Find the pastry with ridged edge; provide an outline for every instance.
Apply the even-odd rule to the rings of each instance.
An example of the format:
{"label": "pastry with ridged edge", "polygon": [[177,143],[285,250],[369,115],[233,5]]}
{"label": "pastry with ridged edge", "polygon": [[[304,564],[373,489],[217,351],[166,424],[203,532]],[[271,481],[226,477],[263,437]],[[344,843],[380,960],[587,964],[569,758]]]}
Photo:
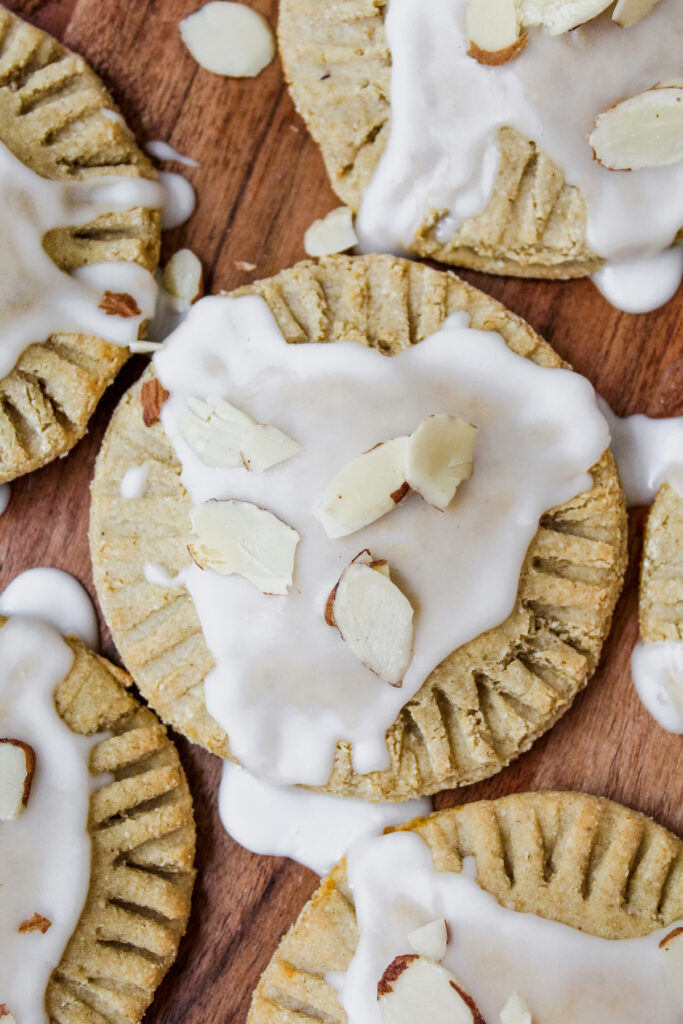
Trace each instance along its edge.
{"label": "pastry with ridged edge", "polygon": [[683,641],[683,499],[671,484],[665,483],[658,491],[649,513],[646,527],[640,580],[639,603],[640,634],[644,643],[659,642]]}
{"label": "pastry with ridged edge", "polygon": [[[75,180],[110,174],[156,179],[156,172],[123,123],[111,95],[81,57],[69,51],[56,40],[0,6],[0,139],[26,166],[43,177],[55,180]],[[0,381],[0,482],[9,481],[66,454],[86,432],[88,422],[101,396],[129,356],[128,349],[92,336],[58,333],[25,349],[12,371]],[[46,234],[43,247],[61,270],[68,272],[87,264],[111,261],[133,261],[151,272],[157,266],[160,243],[160,219],[158,210],[135,208],[104,215],[79,228],[58,228]]]}
{"label": "pastry with ridged edge", "polygon": [[[356,213],[363,195],[389,139],[391,59],[383,21],[389,0],[280,0],[278,31],[280,53],[293,101],[319,146],[335,193]],[[410,247],[412,253],[453,265],[491,273],[537,278],[569,279],[596,273],[603,262],[585,242],[586,208],[580,189],[566,182],[562,170],[532,141],[513,128],[504,126],[499,133],[499,167],[493,195],[482,212],[466,219],[452,238],[443,244],[436,237],[437,216],[426,217]],[[683,225],[675,241],[683,243]]]}
{"label": "pastry with ridged edge", "polygon": [[[401,828],[417,833],[429,846],[436,872],[460,872],[464,857],[475,857],[478,883],[506,907],[524,913],[532,913],[606,939],[623,939],[647,935],[680,919],[683,914],[683,841],[644,815],[608,800],[571,792],[536,792],[471,803],[416,820]],[[353,900],[343,861],[324,879],[276,950],[255,991],[247,1024],[296,1024],[324,1020],[330,1024],[345,1024],[347,1018],[335,989],[326,979],[327,973],[347,971],[359,937]]]}
{"label": "pastry with ridged edge", "polygon": [[[563,714],[594,672],[622,583],[626,550],[626,520],[622,490],[610,451],[592,468],[593,488],[544,515],[522,570],[516,608],[505,622],[454,652],[436,668],[386,733],[391,768],[363,776],[353,771],[350,744],[340,741],[327,791],[372,800],[401,800],[490,777],[525,750]],[[205,710],[204,679],[213,666],[192,600],[185,588],[148,583],[144,573],[145,561],[161,564],[173,575],[188,563],[189,499],[179,480],[180,466],[160,423],[144,426],[140,396],[142,383],[152,376],[152,369],[120,401],[101,448],[92,487],[90,538],[95,584],[102,608],[122,657],[145,697],[163,720],[215,753],[230,756],[228,737]],[[342,338],[375,347],[386,353],[397,352],[435,332],[449,314],[465,309],[473,328],[498,331],[512,350],[545,366],[563,366],[559,357],[524,321],[454,275],[392,256],[330,257],[317,263],[308,261],[232,293],[263,296],[288,342],[333,342]],[[121,498],[120,482],[128,469],[145,461],[150,465],[145,494],[137,499]]]}
{"label": "pastry with ridged edge", "polygon": [[[63,1024],[139,1024],[165,974],[174,961],[188,921],[194,878],[195,828],[191,796],[176,748],[155,716],[132,695],[130,677],[74,637],[64,638],[75,656],[70,671],[54,691],[57,712],[73,732],[86,736],[105,730],[111,734],[94,745],[89,763],[95,786],[90,797],[88,828],[92,845],[91,875],[87,898],[76,928],[48,984],[45,1004],[50,1020]],[[97,787],[97,775],[110,775]],[[0,616],[0,629],[9,620]]]}

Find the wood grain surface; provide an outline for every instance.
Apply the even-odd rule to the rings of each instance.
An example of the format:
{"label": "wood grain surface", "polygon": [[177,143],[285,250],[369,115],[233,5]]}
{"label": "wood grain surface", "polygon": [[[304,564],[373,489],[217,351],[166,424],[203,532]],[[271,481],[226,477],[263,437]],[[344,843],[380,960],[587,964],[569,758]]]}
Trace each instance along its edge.
{"label": "wood grain surface", "polygon": [[[187,175],[198,192],[198,208],[190,222],[165,237],[165,255],[186,244],[196,252],[205,266],[207,291],[228,289],[276,272],[303,257],[302,237],[310,222],[339,204],[327,183],[320,156],[292,106],[277,59],[255,80],[226,80],[200,69],[181,43],[178,22],[201,4],[197,0],[15,0],[8,5],[82,54],[107,83],[139,140],[162,139],[202,162],[197,170],[167,165]],[[252,856],[223,832],[215,810],[220,761],[180,738],[178,743],[194,794],[199,835],[198,878],[191,923],[179,956],[145,1020],[152,1024],[244,1023],[253,987],[282,935],[316,885],[316,875],[290,861]],[[630,515],[630,562],[626,585],[600,667],[591,684],[556,727],[508,769],[487,782],[436,797],[437,807],[530,789],[575,789],[610,797],[649,814],[679,833],[683,830],[683,779],[680,738],[663,732],[641,707],[630,680],[629,657],[637,635],[637,569],[641,551],[644,509]],[[586,375],[620,415],[639,411],[655,416],[683,414],[683,290],[663,309],[647,315],[625,315],[611,308],[587,280],[569,284],[525,282],[463,272],[463,276],[527,319],[576,369]],[[86,438],[65,458],[13,484],[10,506],[0,521],[0,589],[23,569],[39,565],[62,567],[81,579],[94,597],[87,543],[90,482],[97,450],[109,417],[121,394],[141,374],[146,361],[138,356],[129,363],[101,403]],[[277,0],[248,0],[275,25]],[[118,657],[102,621],[103,651],[115,661]],[[237,261],[254,263],[252,274],[239,269]]]}

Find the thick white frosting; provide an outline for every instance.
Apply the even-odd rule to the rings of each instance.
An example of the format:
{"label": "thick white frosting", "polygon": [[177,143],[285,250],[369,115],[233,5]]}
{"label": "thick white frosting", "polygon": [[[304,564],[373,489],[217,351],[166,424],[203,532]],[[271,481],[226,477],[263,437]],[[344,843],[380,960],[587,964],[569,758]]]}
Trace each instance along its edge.
{"label": "thick white frosting", "polygon": [[[76,736],[58,716],[53,699],[54,688],[68,675],[74,656],[60,635],[49,624],[17,616],[0,629],[0,736],[28,742],[35,750],[37,761],[28,806],[19,819],[0,822],[0,998],[20,1024],[47,1024],[44,998],[47,982],[78,922],[87,895],[91,865],[91,845],[87,830],[90,791],[89,760],[91,749],[102,736],[88,737]],[[52,926],[44,933],[19,934],[18,926],[36,913],[47,918]]]}
{"label": "thick white frosting", "polygon": [[[543,512],[591,486],[588,471],[608,445],[608,431],[589,382],[570,371],[543,368],[512,353],[497,334],[468,329],[464,313],[451,318],[439,333],[391,358],[354,343],[287,345],[263,299],[211,297],[198,301],[154,361],[157,374],[170,395],[161,412],[162,424],[181,462],[183,482],[194,502],[229,497],[261,504],[300,533],[293,587],[286,597],[265,596],[244,579],[190,566],[185,577],[216,665],[205,684],[208,710],[230,735],[233,752],[248,769],[274,783],[320,785],[326,782],[339,738],[353,742],[355,768],[362,773],[388,766],[385,731],[431,671],[450,651],[503,621],[513,608],[523,559]],[[473,477],[461,486],[451,507],[442,514],[413,494],[388,515],[349,537],[330,542],[313,512],[334,471],[381,440],[410,433],[424,417],[442,411],[477,424]],[[389,686],[364,667],[322,617],[326,599],[345,565],[366,546],[378,558],[387,558],[400,586],[415,608],[415,653],[401,689]],[[264,473],[209,468],[184,444],[177,425],[189,397],[221,396],[259,421],[275,426],[302,445],[301,453]]]}
{"label": "thick white frosting", "polygon": [[611,439],[611,448],[616,460],[628,506],[649,505],[664,482],[668,482],[683,498],[683,417],[653,418],[640,414],[621,418],[615,415],[603,399],[599,399],[600,407],[609,424]]}
{"label": "thick white frosting", "polygon": [[643,1024],[647,1021],[675,1022],[681,1019],[681,1009],[667,989],[659,940],[676,928],[676,924],[643,938],[609,941],[542,918],[503,907],[474,881],[474,863],[466,863],[463,874],[435,872],[428,847],[416,834],[398,833],[361,840],[352,846],[347,857],[348,879],[353,895],[360,930],[356,952],[346,974],[327,979],[341,985],[341,997],[350,1024],[382,1024],[377,999],[377,982],[396,955],[414,952],[407,938],[411,931],[435,919],[446,918],[450,938],[444,964],[471,995],[485,1019],[493,1024],[512,992],[518,992],[527,1001],[535,1024]]}
{"label": "thick white frosting", "polygon": [[[579,186],[587,202],[587,242],[596,253],[609,261],[610,270],[599,275],[598,284],[611,301],[633,311],[649,309],[670,297],[680,281],[680,255],[653,264],[652,259],[670,245],[683,222],[683,162],[662,168],[622,172],[608,171],[595,161],[587,138],[598,114],[617,102],[664,81],[682,76],[680,0],[662,0],[650,15],[625,31],[611,20],[611,11],[573,31],[553,38],[542,29],[532,29],[524,52],[504,66],[489,68],[468,57],[464,25],[465,0],[444,0],[426,4],[420,0],[390,0],[385,26],[392,57],[390,138],[364,198],[356,227],[365,250],[403,251],[429,211],[451,211],[441,222],[438,238],[445,243],[467,217],[481,213],[492,193],[498,167],[498,128],[510,125],[535,142],[564,171],[567,183]],[[632,286],[634,276],[639,280],[638,295]]]}
{"label": "thick white frosting", "polygon": [[644,706],[661,727],[670,732],[683,734],[683,641],[667,641],[665,642],[637,643],[632,653],[631,662],[632,675],[637,692]]}
{"label": "thick white frosting", "polygon": [[36,567],[18,574],[0,594],[0,615],[22,615],[35,617],[49,624],[65,636],[77,636],[89,647],[94,650],[99,649],[99,630],[96,610],[88,593],[80,582],[72,575],[62,570],[44,567]]}
{"label": "thick white frosting", "polygon": [[[152,275],[134,262],[110,262],[85,266],[70,274],[62,272],[45,252],[42,242],[47,231],[59,227],[84,225],[105,213],[140,206],[159,208],[164,205],[164,191],[159,183],[145,179],[112,175],[80,181],[52,181],[38,175],[18,160],[4,144],[0,143],[0,378],[13,368],[22,350],[56,332],[78,332],[98,336],[122,346],[137,339],[140,323],[153,315],[157,287]],[[141,314],[131,318],[107,314],[99,308],[105,290],[128,293],[136,299]]]}
{"label": "thick white frosting", "polygon": [[239,765],[226,760],[224,764],[218,803],[221,820],[227,832],[240,844],[254,853],[290,857],[321,875],[326,874],[344,855],[350,843],[362,835],[379,834],[387,827],[430,813],[432,808],[430,799],[411,800],[404,803],[371,803],[355,798],[345,798],[311,791],[298,787],[278,787],[258,778]]}

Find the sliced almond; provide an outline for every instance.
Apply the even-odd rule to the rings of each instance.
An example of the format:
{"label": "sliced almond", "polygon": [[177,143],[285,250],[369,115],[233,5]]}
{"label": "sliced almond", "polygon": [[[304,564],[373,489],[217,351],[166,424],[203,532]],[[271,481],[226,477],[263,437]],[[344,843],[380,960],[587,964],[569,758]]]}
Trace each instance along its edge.
{"label": "sliced almond", "polygon": [[19,934],[27,934],[38,931],[42,934],[46,933],[52,925],[52,921],[36,912],[32,916],[32,917],[21,922],[18,928]]}
{"label": "sliced almond", "polygon": [[202,502],[191,510],[192,537],[188,547],[191,557],[200,568],[212,570],[222,575],[236,574],[245,578],[266,595],[285,595],[292,584],[296,551],[300,538],[296,530],[283,522],[270,512],[252,503],[232,500]]}
{"label": "sliced almond", "polygon": [[630,170],[668,166],[683,159],[683,88],[672,86],[663,88],[656,87],[621,102],[599,115],[589,139],[596,159],[606,168],[612,170]]}
{"label": "sliced almond", "polygon": [[254,471],[261,472],[292,457],[301,449],[299,444],[274,427],[258,423],[253,417],[220,398],[210,397],[203,401],[191,396],[179,422],[179,430],[183,439],[197,456],[209,467],[236,468],[242,466]]}
{"label": "sliced almond", "polygon": [[469,0],[465,13],[465,28],[469,44],[468,54],[480,63],[487,65],[501,65],[512,59],[524,49],[527,41],[526,33],[522,34],[515,0]]}
{"label": "sliced almond", "polygon": [[518,0],[518,9],[520,20],[523,27],[543,26],[553,36],[567,32],[595,18],[610,6],[613,0]]}
{"label": "sliced almond", "polygon": [[388,967],[378,985],[378,1000],[383,1024],[416,1024],[423,1021],[429,1024],[487,1024],[474,1001],[449,971],[432,960],[417,956],[402,956],[396,958]]}
{"label": "sliced almond", "polygon": [[473,468],[472,456],[477,427],[447,414],[437,414],[424,419],[410,438],[407,452],[406,477],[408,484],[430,504],[444,511],[453,499],[458,485],[471,476]]}
{"label": "sliced almond", "polygon": [[28,743],[15,739],[0,739],[0,819],[16,819],[21,815],[28,804],[36,763],[36,755],[34,750]]}
{"label": "sliced almond", "polygon": [[5,1003],[0,1003],[0,1018],[3,1022],[3,1024],[17,1024],[16,1018],[13,1015]]}
{"label": "sliced almond", "polygon": [[622,27],[629,27],[642,19],[651,13],[661,0],[617,0],[612,15],[612,20]]}
{"label": "sliced almond", "polygon": [[246,4],[215,0],[206,4],[180,22],[180,32],[183,41],[196,61],[205,69],[219,75],[233,77],[255,77],[270,63],[275,53],[275,43],[272,30],[265,18]]}
{"label": "sliced almond", "polygon": [[683,927],[677,927],[658,944],[664,955],[664,973],[667,987],[673,997],[683,1009]]}
{"label": "sliced almond", "polygon": [[343,572],[327,603],[325,615],[327,623],[335,626],[356,657],[379,677],[394,686],[400,686],[412,659],[413,641],[413,609],[408,600],[387,573],[387,563],[382,560],[376,561],[367,551],[360,554]]}
{"label": "sliced almond", "polygon": [[203,270],[201,262],[190,249],[185,248],[179,250],[172,255],[165,266],[162,279],[164,289],[175,298],[183,300],[189,303],[193,303],[203,295]]}
{"label": "sliced almond", "polygon": [[509,998],[500,1013],[500,1020],[501,1024],[533,1024],[530,1010],[525,1000],[516,993],[513,993]]}
{"label": "sliced almond", "polygon": [[345,206],[333,210],[323,218],[313,222],[304,235],[304,248],[307,254],[313,257],[320,257],[343,252],[353,247],[359,242],[353,224],[352,210]]}
{"label": "sliced almond", "polygon": [[445,919],[441,918],[430,922],[412,931],[408,936],[408,941],[415,952],[421,956],[438,962],[442,960],[446,954],[448,941],[448,929]]}
{"label": "sliced almond", "polygon": [[102,299],[99,304],[99,308],[109,315],[115,315],[124,318],[130,318],[141,315],[141,311],[134,297],[127,293],[116,293],[106,290]]}
{"label": "sliced almond", "polygon": [[159,420],[160,413],[164,403],[169,398],[169,393],[156,377],[143,383],[141,390],[141,396],[142,414],[143,422],[146,427],[150,427]]}
{"label": "sliced almond", "polygon": [[337,472],[323,493],[320,505],[315,513],[322,524],[328,537],[333,539],[348,535],[370,524],[394,508],[408,492],[406,481],[406,461],[409,438],[399,437],[381,443],[348,463]]}

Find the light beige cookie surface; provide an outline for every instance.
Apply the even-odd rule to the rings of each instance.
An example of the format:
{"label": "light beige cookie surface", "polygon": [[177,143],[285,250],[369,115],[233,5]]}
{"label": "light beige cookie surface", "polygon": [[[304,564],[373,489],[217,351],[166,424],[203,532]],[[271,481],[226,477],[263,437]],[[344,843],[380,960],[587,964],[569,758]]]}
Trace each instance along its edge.
{"label": "light beige cookie surface", "polygon": [[[96,781],[101,772],[109,775],[91,794],[88,825],[92,844],[91,878],[86,903],[75,931],[47,987],[46,1006],[51,1020],[64,1024],[138,1024],[175,957],[188,920],[194,877],[195,830],[191,796],[175,747],[156,717],[128,692],[132,681],[125,673],[86,648],[78,639],[67,639],[75,657],[70,672],[55,690],[55,702],[60,716],[75,733],[87,735],[106,730],[112,734],[94,746],[89,767]],[[0,628],[8,620],[0,617]]]}
{"label": "light beige cookie surface", "polygon": [[[114,101],[97,77],[79,56],[0,6],[0,139],[27,167],[46,178],[61,180],[113,174],[156,178],[156,173],[122,122],[106,116],[105,110],[117,113]],[[66,453],[83,434],[98,400],[128,357],[128,350],[92,336],[59,333],[25,349],[12,372],[0,380],[0,483],[22,475]],[[43,245],[60,269],[68,271],[87,264],[111,261],[134,261],[152,272],[157,265],[160,240],[159,213],[138,208],[106,215],[78,229],[57,229],[48,233]]]}
{"label": "light beige cookie surface", "polygon": [[[436,871],[461,871],[463,857],[475,857],[479,884],[507,907],[525,913],[533,913],[604,938],[617,939],[646,935],[680,918],[683,913],[683,844],[678,838],[643,815],[606,800],[581,794],[541,792],[514,795],[492,801],[478,802],[446,810],[404,826],[420,835],[430,848]],[[304,1024],[310,1020],[344,1024],[347,1020],[336,991],[325,979],[328,972],[347,971],[359,938],[353,901],[343,861],[327,876],[277,949],[254,994],[247,1024]]]}
{"label": "light beige cookie surface", "polygon": [[[363,192],[369,183],[389,138],[391,58],[383,25],[388,0],[281,0],[278,36],[285,73],[296,106],[321,150],[334,190],[357,213]],[[499,137],[500,167],[491,200],[481,213],[466,220],[448,243],[439,243],[435,233],[437,215],[423,222],[410,249],[414,254],[491,273],[544,278],[574,278],[594,273],[602,262],[585,243],[586,211],[581,191],[565,182],[563,172],[531,141],[512,128],[502,128]],[[683,240],[683,228],[677,238]]]}
{"label": "light beige cookie surface", "polygon": [[643,642],[683,641],[683,499],[671,485],[665,483],[660,489],[650,510],[647,521],[641,569],[639,600],[640,633]]}
{"label": "light beige cookie surface", "polygon": [[[434,670],[386,735],[391,768],[362,777],[353,771],[349,743],[339,743],[328,790],[371,799],[403,799],[491,776],[529,746],[561,716],[595,669],[622,581],[625,557],[626,525],[623,496],[612,456],[608,451],[592,471],[594,487],[545,515],[524,564],[515,610],[506,622],[456,651]],[[203,680],[213,666],[193,603],[185,588],[151,584],[145,578],[145,562],[161,564],[173,575],[187,563],[190,500],[179,481],[180,467],[160,423],[144,427],[139,382],[127,393],[113,417],[98,459],[93,485],[90,537],[95,582],[102,607],[121,655],[145,696],[164,720],[217,754],[229,755],[228,737],[206,712]],[[495,301],[452,275],[390,256],[330,257],[317,264],[309,261],[234,293],[263,295],[288,342],[352,340],[394,353],[434,333],[449,314],[466,309],[473,328],[498,331],[512,350],[543,365],[561,367],[561,359],[529,326]],[[147,487],[141,499],[122,499],[119,487],[126,470],[146,462],[149,467]]]}

